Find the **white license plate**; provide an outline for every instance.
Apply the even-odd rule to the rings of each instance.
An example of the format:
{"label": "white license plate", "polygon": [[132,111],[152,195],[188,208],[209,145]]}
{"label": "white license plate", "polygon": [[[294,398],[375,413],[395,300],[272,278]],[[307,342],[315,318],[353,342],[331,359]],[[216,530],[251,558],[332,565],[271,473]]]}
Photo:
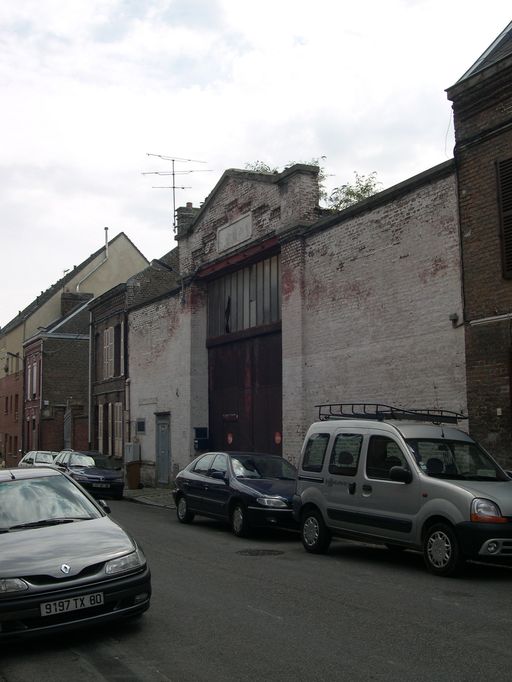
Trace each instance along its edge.
{"label": "white license plate", "polygon": [[55,615],[72,611],[79,610],[101,605],[104,604],[103,593],[97,593],[74,597],[68,599],[64,599],[42,603],[40,607],[41,616],[48,616]]}
{"label": "white license plate", "polygon": [[92,487],[99,488],[109,488],[110,486],[110,484],[106,483],[94,483],[93,482]]}

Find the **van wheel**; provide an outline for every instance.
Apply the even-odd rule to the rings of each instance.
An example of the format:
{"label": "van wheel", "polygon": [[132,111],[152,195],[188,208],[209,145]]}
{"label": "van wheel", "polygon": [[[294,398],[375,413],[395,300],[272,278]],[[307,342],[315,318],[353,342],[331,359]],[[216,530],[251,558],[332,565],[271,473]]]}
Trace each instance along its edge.
{"label": "van wheel", "polygon": [[301,538],[303,546],[308,552],[315,553],[325,553],[327,550],[331,541],[331,534],[326,526],[320,513],[317,510],[305,511],[301,519]]}
{"label": "van wheel", "polygon": [[424,535],[423,548],[423,554],[425,563],[428,569],[434,574],[441,576],[453,576],[457,574],[463,566],[465,561],[460,549],[459,543],[453,530],[448,524],[442,523],[437,523],[430,527]]}
{"label": "van wheel", "polygon": [[178,500],[176,509],[178,521],[185,524],[192,522],[194,518],[194,513],[189,510],[188,505],[186,498],[182,495]]}

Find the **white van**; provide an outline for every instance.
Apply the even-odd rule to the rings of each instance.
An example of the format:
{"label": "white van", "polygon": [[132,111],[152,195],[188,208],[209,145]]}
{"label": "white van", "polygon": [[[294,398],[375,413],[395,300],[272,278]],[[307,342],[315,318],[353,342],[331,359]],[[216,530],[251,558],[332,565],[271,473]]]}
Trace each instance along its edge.
{"label": "white van", "polygon": [[332,536],[383,544],[394,550],[409,548],[422,551],[426,565],[433,573],[446,576],[455,574],[468,558],[512,561],[512,475],[503,468],[465,432],[456,426],[463,415],[442,410],[411,410],[378,404],[341,404],[319,405],[319,420],[309,427],[302,449],[294,504],[294,515],[300,526],[302,543],[307,551],[317,553],[327,552]]}

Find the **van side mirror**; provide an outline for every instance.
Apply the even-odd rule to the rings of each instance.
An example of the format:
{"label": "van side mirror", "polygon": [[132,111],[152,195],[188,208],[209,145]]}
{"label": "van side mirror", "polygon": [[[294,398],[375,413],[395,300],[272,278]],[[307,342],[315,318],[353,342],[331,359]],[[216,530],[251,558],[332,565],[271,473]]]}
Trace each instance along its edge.
{"label": "van side mirror", "polygon": [[389,474],[390,480],[404,483],[409,484],[412,480],[412,474],[410,470],[404,467],[400,466],[394,466],[390,468]]}

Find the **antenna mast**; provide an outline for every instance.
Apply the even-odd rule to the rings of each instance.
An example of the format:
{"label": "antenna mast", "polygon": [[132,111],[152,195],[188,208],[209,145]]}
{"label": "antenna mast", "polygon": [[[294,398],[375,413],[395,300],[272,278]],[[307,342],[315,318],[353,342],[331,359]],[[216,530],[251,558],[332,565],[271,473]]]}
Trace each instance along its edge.
{"label": "antenna mast", "polygon": [[162,160],[171,162],[171,171],[155,171],[143,172],[142,175],[147,175],[172,176],[172,186],[162,186],[152,187],[155,188],[172,189],[173,213],[173,231],[176,232],[176,189],[190,189],[190,187],[176,185],[176,175],[184,175],[196,172],[211,172],[207,169],[176,170],[175,165],[176,162],[181,163],[206,163],[205,161],[183,158],[147,153],[147,156],[160,158]]}

